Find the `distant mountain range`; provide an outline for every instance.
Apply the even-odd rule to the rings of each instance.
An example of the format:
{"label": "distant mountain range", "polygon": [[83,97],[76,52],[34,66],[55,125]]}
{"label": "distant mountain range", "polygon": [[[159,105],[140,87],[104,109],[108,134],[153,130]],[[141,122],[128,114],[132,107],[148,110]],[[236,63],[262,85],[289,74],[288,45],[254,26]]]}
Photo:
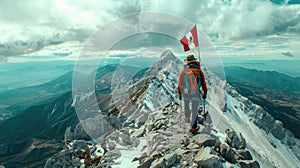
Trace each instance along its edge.
{"label": "distant mountain range", "polygon": [[6,113],[10,111],[11,115],[15,115],[24,110],[32,106],[57,97],[58,96],[62,94],[72,90],[72,76],[73,72],[69,72],[64,74],[60,77],[52,81],[48,82],[44,84],[34,86],[26,87],[15,89],[0,93],[0,101],[2,105],[7,106],[7,108],[2,108],[0,109],[0,113]]}
{"label": "distant mountain range", "polygon": [[284,124],[284,126],[294,133],[297,138],[300,138],[300,133],[298,129],[300,126],[300,77],[293,77],[273,71],[263,71],[238,67],[225,67],[227,81],[231,84],[243,95],[247,97],[255,103],[263,107],[267,111],[276,119],[281,120]]}
{"label": "distant mountain range", "polygon": [[[7,165],[7,167],[23,167],[30,163],[33,165],[40,166],[44,159],[62,149],[63,136],[67,127],[71,127],[74,128],[78,122],[78,119],[74,107],[71,106],[72,102],[72,92],[67,92],[58,98],[53,100],[50,100],[41,105],[33,106],[13,117],[4,121],[0,125],[0,163]],[[32,148],[37,141],[39,145],[35,148]],[[46,148],[49,146],[57,147],[55,148]],[[35,154],[35,158],[31,156]]]}
{"label": "distant mountain range", "polygon": [[[16,115],[30,107],[33,106],[45,103],[50,101],[48,100],[53,100],[66,93],[72,91],[72,81],[73,71],[69,71],[56,79],[46,83],[40,85],[25,87],[14,89],[0,93],[0,101],[3,108],[0,108],[0,114],[9,113],[3,119]],[[97,74],[95,78],[98,79],[104,75],[114,71],[117,66],[116,64],[114,65],[109,65],[103,66],[97,69]]]}
{"label": "distant mountain range", "polygon": [[[2,103],[12,104],[10,108],[2,109],[2,112],[10,111],[14,113],[14,116],[0,122],[0,163],[5,165],[7,167],[40,167],[44,165],[47,158],[48,158],[62,149],[63,145],[64,134],[68,126],[73,131],[79,122],[74,106],[72,106],[73,101],[72,94],[72,78],[73,72],[69,72],[50,82],[41,85],[11,90],[0,94],[0,98]],[[95,90],[99,101],[99,106],[103,105],[101,109],[105,112],[111,107],[107,105],[111,98],[106,94],[110,93],[112,73],[119,66],[115,64],[113,65],[107,65],[97,69],[96,77],[96,86]],[[140,68],[125,66],[120,66],[128,75],[131,74],[137,79],[142,76],[145,70],[139,71]],[[133,74],[136,70],[139,73]],[[105,84],[101,82],[105,80]]]}

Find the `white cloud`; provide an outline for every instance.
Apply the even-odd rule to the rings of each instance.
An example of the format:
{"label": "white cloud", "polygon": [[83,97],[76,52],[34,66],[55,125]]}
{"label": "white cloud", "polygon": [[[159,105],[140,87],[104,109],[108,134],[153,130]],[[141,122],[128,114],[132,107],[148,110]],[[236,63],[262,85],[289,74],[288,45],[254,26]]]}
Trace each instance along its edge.
{"label": "white cloud", "polygon": [[[34,0],[32,1],[0,1],[0,22],[1,26],[0,31],[0,54],[7,56],[12,56],[26,53],[39,50],[45,46],[69,41],[77,40],[82,41],[104,24],[115,17],[109,12],[110,7],[113,9],[112,3],[108,3],[108,1],[101,2],[93,1],[85,2],[65,0],[50,1],[42,1]],[[102,8],[107,9],[108,11],[100,9]]]}
{"label": "white cloud", "polygon": [[261,36],[274,34],[280,32],[287,32],[300,33],[300,5],[276,5],[269,1],[259,0],[244,1],[238,0],[225,1],[217,0],[189,1],[177,1],[167,0],[163,1],[155,0],[148,4],[151,5],[147,9],[158,11],[163,11],[173,13],[187,18],[188,19],[193,21],[198,24],[204,32],[211,33],[216,33],[221,37],[227,39],[234,39],[258,37]]}
{"label": "white cloud", "polygon": [[300,29],[300,5],[276,5],[268,1],[262,0],[243,1],[239,0],[212,0],[190,1],[180,0],[176,1],[170,0],[144,0],[140,1],[136,0],[128,0],[124,1],[120,0],[103,0],[99,1],[93,0],[84,1],[78,0],[46,0],[42,1],[36,0],[26,1],[18,0],[14,1],[6,0],[0,1],[0,54],[6,56],[13,56],[40,50],[45,46],[61,43],[68,41],[83,41],[92,33],[97,30],[102,26],[121,16],[135,12],[150,11],[166,12],[184,17],[198,24],[205,33],[216,34],[223,39],[234,39],[257,38],[263,36],[281,33],[295,33],[299,35]]}

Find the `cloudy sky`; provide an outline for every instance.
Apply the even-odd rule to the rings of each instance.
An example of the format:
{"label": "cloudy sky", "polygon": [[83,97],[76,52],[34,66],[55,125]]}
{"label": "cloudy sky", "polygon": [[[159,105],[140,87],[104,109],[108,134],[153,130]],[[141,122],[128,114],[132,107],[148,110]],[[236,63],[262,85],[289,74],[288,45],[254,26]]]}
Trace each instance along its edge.
{"label": "cloudy sky", "polygon": [[[68,53],[72,51],[79,52],[81,46],[91,34],[113,21],[125,15],[138,12],[154,11],[159,12],[165,12],[185,18],[198,25],[198,28],[207,34],[211,39],[218,52],[222,56],[249,56],[258,55],[265,58],[271,55],[284,59],[300,59],[300,6],[297,0],[290,1],[286,0],[273,0],[273,2],[266,0],[249,0],[245,1],[237,0],[207,0],[195,1],[177,0],[179,1],[169,0],[88,0],[87,1],[75,0],[1,0],[0,5],[0,61],[13,60],[16,56],[29,55],[30,59],[50,53],[56,57],[68,56]],[[135,37],[143,41],[151,41],[146,45],[156,47],[159,45],[173,46],[178,48],[179,43],[174,39],[168,37],[153,35],[144,35]],[[127,50],[138,48],[139,43],[131,45],[127,41],[119,44],[118,49]],[[161,40],[165,43],[160,44]],[[144,38],[148,40],[140,39]]]}

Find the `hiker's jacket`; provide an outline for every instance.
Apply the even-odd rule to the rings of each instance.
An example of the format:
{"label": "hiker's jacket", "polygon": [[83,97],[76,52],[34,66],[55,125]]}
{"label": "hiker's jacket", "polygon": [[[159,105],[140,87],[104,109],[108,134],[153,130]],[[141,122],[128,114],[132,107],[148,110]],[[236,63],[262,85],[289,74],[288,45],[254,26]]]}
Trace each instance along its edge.
{"label": "hiker's jacket", "polygon": [[[183,96],[181,94],[183,90],[182,91],[182,87],[184,82],[183,80],[184,80],[185,69],[183,68],[180,73],[178,79],[178,91],[179,97]],[[203,94],[207,94],[208,89],[207,88],[204,74],[202,70],[200,70],[201,81],[202,91],[205,93]],[[195,60],[192,61],[185,64],[184,63],[184,67],[188,66],[188,64],[194,62],[200,67],[200,62]],[[198,96],[199,98],[199,94],[198,92]]]}

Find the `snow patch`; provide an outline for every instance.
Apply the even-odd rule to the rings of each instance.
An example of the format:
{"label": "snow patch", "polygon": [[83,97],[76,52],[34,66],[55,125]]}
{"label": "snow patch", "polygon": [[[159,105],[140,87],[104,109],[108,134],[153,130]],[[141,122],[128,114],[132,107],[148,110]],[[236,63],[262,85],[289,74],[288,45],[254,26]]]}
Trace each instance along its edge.
{"label": "snow patch", "polygon": [[139,162],[138,161],[132,162],[133,159],[138,156],[141,156],[144,151],[142,151],[142,147],[146,145],[146,140],[143,138],[139,138],[140,142],[140,143],[137,147],[129,149],[128,148],[121,145],[117,144],[116,148],[119,149],[120,149],[121,155],[116,161],[116,163],[120,163],[117,165],[112,165],[112,168],[122,168],[129,167],[134,168],[132,167],[137,167],[139,166]]}

